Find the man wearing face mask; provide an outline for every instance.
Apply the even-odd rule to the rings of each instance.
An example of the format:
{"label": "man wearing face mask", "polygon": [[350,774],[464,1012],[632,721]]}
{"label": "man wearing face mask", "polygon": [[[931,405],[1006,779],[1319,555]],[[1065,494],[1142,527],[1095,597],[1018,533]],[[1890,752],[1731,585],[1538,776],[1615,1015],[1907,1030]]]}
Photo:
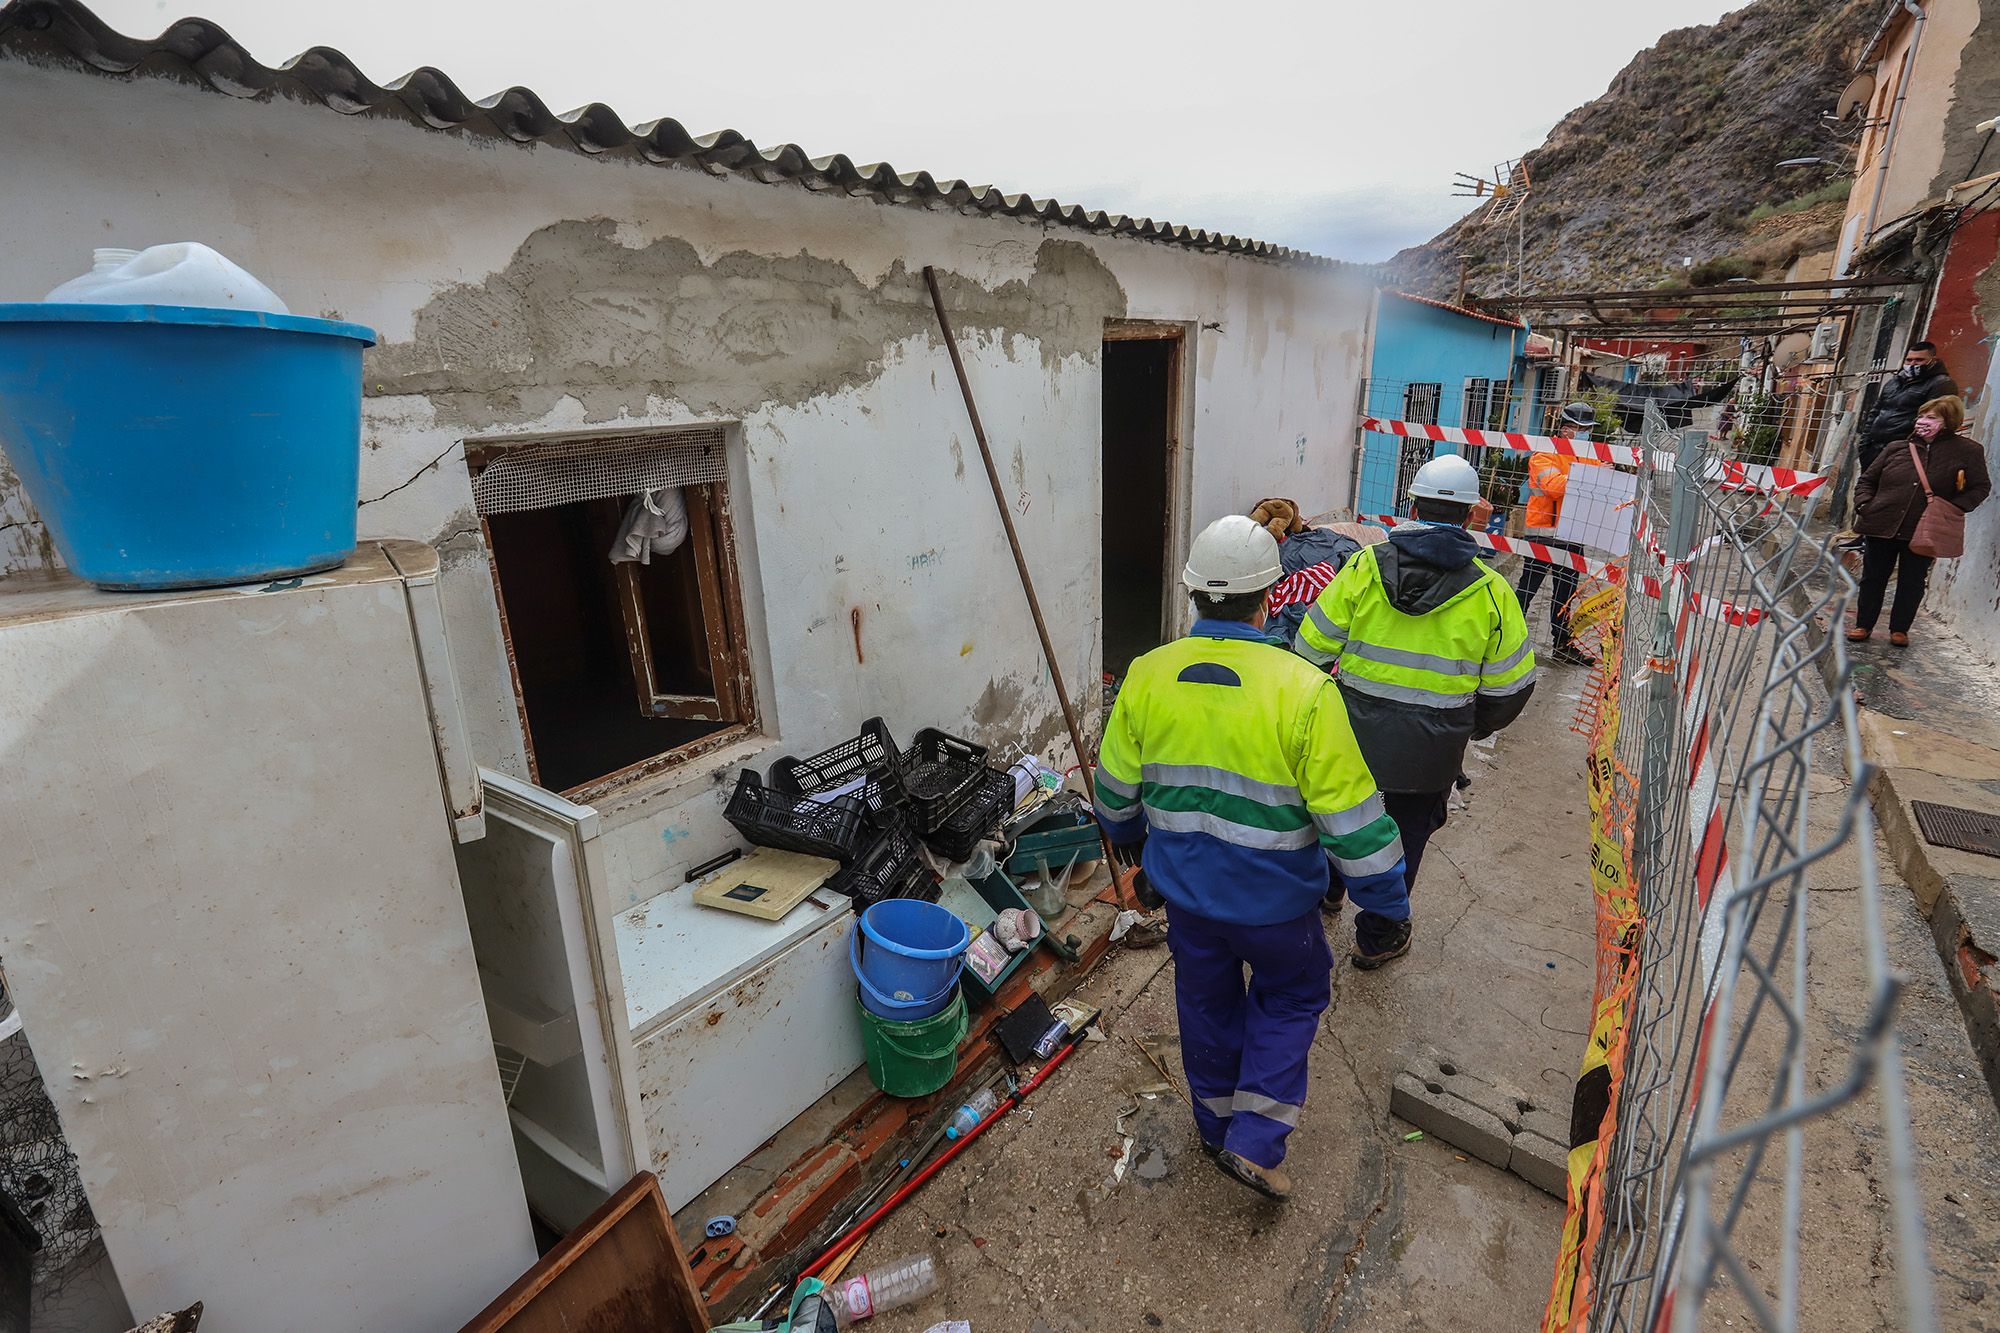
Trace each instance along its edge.
{"label": "man wearing face mask", "polygon": [[1864,474],[1887,446],[1909,439],[1919,408],[1932,399],[1959,396],[1960,390],[1948,374],[1932,342],[1922,340],[1909,347],[1900,370],[1882,385],[1858,450],[1859,468]]}
{"label": "man wearing face mask", "polygon": [[1960,434],[1965,405],[1954,395],[1925,402],[1915,415],[1911,436],[1880,452],[1855,486],[1855,528],[1865,543],[1854,626],[1846,636],[1854,642],[1868,641],[1878,618],[1892,573],[1897,584],[1890,616],[1890,643],[1905,649],[1934,558],[1910,550],[1931,494],[1969,514],[1991,491],[1983,447]]}

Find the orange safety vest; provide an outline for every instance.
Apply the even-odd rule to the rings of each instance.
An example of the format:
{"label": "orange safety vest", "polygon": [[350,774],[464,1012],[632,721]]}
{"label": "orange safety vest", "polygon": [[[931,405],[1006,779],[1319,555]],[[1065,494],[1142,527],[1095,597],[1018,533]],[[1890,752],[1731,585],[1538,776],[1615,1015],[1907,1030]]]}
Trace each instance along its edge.
{"label": "orange safety vest", "polygon": [[1576,460],[1570,456],[1551,452],[1535,452],[1530,456],[1527,478],[1530,490],[1523,521],[1525,529],[1532,531],[1552,531],[1556,526],[1570,468]]}

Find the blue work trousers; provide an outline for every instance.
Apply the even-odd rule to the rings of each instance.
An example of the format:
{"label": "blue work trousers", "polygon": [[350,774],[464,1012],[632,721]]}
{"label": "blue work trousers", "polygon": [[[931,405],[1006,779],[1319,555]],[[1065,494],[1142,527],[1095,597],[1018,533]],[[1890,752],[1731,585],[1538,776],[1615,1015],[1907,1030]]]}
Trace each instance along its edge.
{"label": "blue work trousers", "polygon": [[1299,1122],[1307,1089],[1309,1052],[1321,1017],[1330,1002],[1333,959],[1317,907],[1292,921],[1251,927],[1214,921],[1169,905],[1168,940],[1176,968],[1175,985],[1184,1069],[1189,1084],[1197,1128],[1205,1142],[1223,1146],[1258,1166],[1275,1167],[1285,1158],[1287,1136]]}

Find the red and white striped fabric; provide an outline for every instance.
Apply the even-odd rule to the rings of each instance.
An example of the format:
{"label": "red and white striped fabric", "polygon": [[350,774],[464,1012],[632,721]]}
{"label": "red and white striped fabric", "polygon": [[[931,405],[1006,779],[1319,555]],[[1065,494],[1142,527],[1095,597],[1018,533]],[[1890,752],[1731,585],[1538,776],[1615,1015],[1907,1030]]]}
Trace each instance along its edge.
{"label": "red and white striped fabric", "polygon": [[1274,584],[1267,594],[1267,612],[1272,615],[1293,604],[1314,602],[1336,576],[1337,571],[1330,562],[1319,562],[1302,569]]}
{"label": "red and white striped fabric", "polygon": [[[1500,448],[1518,452],[1546,452],[1599,462],[1638,466],[1643,456],[1640,448],[1597,441],[1578,441],[1546,436],[1433,425],[1425,423],[1364,417],[1360,427],[1365,431],[1478,447]],[[1729,489],[1752,489],[1764,492],[1804,495],[1815,491],[1827,481],[1825,475],[1717,459],[1720,469],[1719,484]],[[1656,450],[1655,467],[1670,471],[1673,466],[1672,454]]]}

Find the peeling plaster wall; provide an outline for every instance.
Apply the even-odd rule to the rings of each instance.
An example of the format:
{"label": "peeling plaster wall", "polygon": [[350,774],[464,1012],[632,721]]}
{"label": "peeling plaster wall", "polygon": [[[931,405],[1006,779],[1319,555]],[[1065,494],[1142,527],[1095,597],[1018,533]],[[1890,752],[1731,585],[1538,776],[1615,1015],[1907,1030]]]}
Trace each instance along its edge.
{"label": "peeling plaster wall", "polygon": [[[1954,630],[1989,663],[2000,664],[2000,502],[1990,499],[1969,517],[1965,526],[1965,551],[1961,557],[1936,563],[1925,601],[1928,608],[1946,619]],[[1967,434],[1985,444],[1989,474],[2000,478],[2000,358],[1989,362],[1977,404],[1969,408]]]}
{"label": "peeling plaster wall", "polygon": [[[928,724],[1066,754],[1061,718],[919,275],[937,265],[1067,680],[1093,717],[1098,693],[1099,334],[1107,318],[1166,319],[1190,328],[1190,530],[1275,493],[1330,507],[1347,476],[1371,291],[1365,270],[1313,270],[1012,221],[917,210],[675,169],[442,134],[287,102],[252,104],[160,80],[123,81],[0,62],[0,121],[38,128],[0,143],[0,178],[34,185],[7,190],[10,248],[0,263],[0,299],[31,299],[87,266],[89,247],[203,239],[262,277],[299,312],[362,321],[382,335],[366,364],[361,531],[438,543],[455,661],[479,761],[525,777],[526,766],[487,565],[461,454],[466,438],[723,419],[738,423],[731,478],[765,742],[743,747],[653,789],[602,804],[612,903],[634,904],[668,887],[733,836],[720,819],[722,792],[735,767],[823,747],[879,713],[904,735]],[[8,474],[0,476],[0,573],[47,567],[54,557]],[[861,662],[850,617],[860,610]]]}

